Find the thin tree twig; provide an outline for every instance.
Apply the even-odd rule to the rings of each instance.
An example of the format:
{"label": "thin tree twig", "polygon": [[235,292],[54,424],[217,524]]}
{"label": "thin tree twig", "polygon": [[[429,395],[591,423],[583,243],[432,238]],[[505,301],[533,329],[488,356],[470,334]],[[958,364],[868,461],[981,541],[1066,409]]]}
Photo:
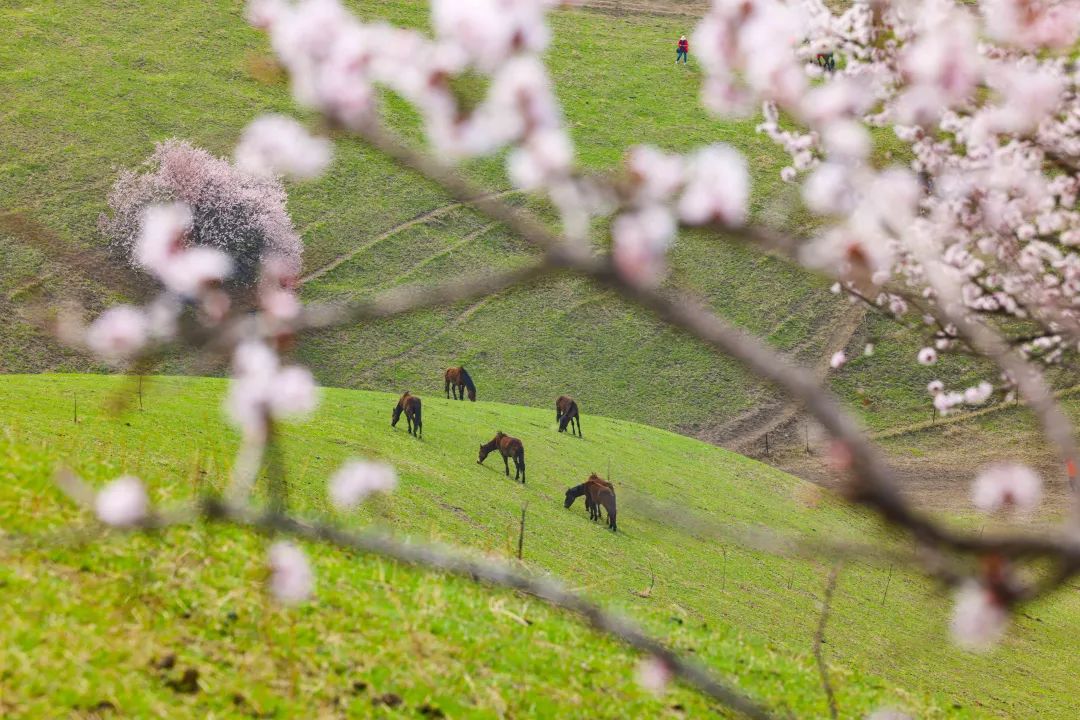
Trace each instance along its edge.
{"label": "thin tree twig", "polygon": [[263,532],[282,533],[359,552],[388,558],[410,565],[451,574],[475,581],[528,593],[558,607],[579,614],[594,628],[660,660],[675,675],[715,700],[751,718],[764,719],[772,717],[770,713],[754,701],[717,679],[703,666],[679,655],[649,635],[628,619],[607,611],[549,577],[526,575],[505,564],[473,558],[450,549],[427,544],[407,543],[376,533],[351,533],[328,525],[304,522],[284,514],[259,512],[215,499],[205,499],[200,504],[200,512],[205,518]]}
{"label": "thin tree twig", "polygon": [[835,720],[838,716],[838,710],[835,695],[829,676],[823,653],[822,646],[825,641],[825,632],[831,609],[831,604],[841,566],[838,562],[832,568],[828,577],[823,600],[822,609],[814,638],[813,650],[821,678],[822,684],[827,700],[831,718]]}

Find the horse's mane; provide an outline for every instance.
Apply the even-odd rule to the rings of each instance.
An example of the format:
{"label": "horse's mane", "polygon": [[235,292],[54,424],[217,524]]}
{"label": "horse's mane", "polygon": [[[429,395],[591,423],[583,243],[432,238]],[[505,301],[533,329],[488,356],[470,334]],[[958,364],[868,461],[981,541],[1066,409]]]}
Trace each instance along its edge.
{"label": "horse's mane", "polygon": [[468,390],[475,392],[476,390],[475,386],[470,376],[464,367],[460,367],[460,378]]}
{"label": "horse's mane", "polygon": [[611,483],[601,478],[595,473],[591,473],[587,481],[588,482],[595,482],[612,489],[613,485]]}

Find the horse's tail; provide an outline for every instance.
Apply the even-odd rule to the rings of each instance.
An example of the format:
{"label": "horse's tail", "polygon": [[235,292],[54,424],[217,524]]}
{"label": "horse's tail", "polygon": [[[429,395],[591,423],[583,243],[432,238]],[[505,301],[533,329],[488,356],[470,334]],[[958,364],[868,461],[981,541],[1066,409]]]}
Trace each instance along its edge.
{"label": "horse's tail", "polygon": [[415,410],[414,413],[414,423],[418,429],[419,428],[422,427],[422,404],[417,397],[417,401],[414,406]]}

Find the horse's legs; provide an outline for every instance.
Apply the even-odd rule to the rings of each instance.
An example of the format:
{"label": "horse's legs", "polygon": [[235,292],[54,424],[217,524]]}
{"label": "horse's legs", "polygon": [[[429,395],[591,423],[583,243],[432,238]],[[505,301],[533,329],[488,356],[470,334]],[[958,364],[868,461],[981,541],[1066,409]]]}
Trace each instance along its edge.
{"label": "horse's legs", "polygon": [[578,437],[582,437],[581,433],[580,424],[580,416],[576,414],[574,419],[577,431]]}
{"label": "horse's legs", "polygon": [[509,477],[509,461],[508,457],[504,455],[503,457],[504,461],[505,471],[506,476]]}

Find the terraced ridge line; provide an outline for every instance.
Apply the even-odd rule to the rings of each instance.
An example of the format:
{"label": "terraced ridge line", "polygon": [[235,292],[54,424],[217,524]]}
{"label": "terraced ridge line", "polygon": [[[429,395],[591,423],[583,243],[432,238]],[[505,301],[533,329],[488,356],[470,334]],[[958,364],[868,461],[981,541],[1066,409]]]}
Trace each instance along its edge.
{"label": "terraced ridge line", "polygon": [[[455,202],[435,208],[396,225],[386,230],[368,242],[359,245],[336,257],[324,265],[302,276],[299,281],[300,286],[323,276],[367,250],[403,231],[431,220],[458,209],[471,206],[470,202]],[[518,193],[518,190],[506,190],[482,196],[486,199],[499,198]]]}

